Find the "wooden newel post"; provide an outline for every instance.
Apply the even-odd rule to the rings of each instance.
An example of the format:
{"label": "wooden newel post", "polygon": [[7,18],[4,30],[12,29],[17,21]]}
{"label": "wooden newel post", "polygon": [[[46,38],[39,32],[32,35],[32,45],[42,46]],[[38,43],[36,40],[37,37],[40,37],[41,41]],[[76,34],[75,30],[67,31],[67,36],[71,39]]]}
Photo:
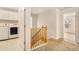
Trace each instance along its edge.
{"label": "wooden newel post", "polygon": [[48,30],[46,25],[45,30],[45,41],[46,43],[48,39],[47,38],[47,30]]}

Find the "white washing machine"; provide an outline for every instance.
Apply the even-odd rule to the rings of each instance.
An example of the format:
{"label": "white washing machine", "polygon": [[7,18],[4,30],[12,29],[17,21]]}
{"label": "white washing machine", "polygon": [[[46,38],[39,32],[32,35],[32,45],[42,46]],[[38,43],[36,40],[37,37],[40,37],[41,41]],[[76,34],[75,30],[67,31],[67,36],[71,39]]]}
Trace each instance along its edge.
{"label": "white washing machine", "polygon": [[0,40],[5,40],[9,38],[8,31],[9,33],[8,28],[9,30],[8,25],[9,24],[0,23]]}

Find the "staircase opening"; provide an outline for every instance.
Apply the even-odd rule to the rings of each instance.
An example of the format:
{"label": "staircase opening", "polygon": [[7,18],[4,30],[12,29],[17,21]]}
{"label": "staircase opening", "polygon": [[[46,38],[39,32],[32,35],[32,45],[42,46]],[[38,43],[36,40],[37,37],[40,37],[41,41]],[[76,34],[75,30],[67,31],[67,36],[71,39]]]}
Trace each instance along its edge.
{"label": "staircase opening", "polygon": [[47,35],[47,25],[46,27],[42,26],[41,28],[32,28],[31,31],[31,49],[35,48],[43,44],[47,43],[48,40]]}

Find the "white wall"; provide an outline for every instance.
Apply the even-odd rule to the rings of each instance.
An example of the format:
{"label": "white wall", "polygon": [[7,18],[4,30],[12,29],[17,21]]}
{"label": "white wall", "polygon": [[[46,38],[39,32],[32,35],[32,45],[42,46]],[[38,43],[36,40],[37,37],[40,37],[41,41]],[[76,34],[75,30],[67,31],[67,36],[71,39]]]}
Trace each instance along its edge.
{"label": "white wall", "polygon": [[19,25],[19,39],[17,41],[18,47],[17,45],[18,50],[19,50],[23,51],[24,49],[24,8],[19,8],[18,13]]}
{"label": "white wall", "polygon": [[47,26],[46,25],[48,26],[48,38],[53,38],[58,39],[59,38],[63,38],[63,22],[62,11],[58,9],[54,8],[50,8],[52,9],[48,8],[48,10],[47,10],[43,12],[38,15],[38,24],[37,22],[38,27],[41,27],[43,25]]}
{"label": "white wall", "polygon": [[60,37],[63,38],[64,38],[64,34],[63,23],[63,14],[61,10],[60,11]]}
{"label": "white wall", "polygon": [[38,21],[37,25],[38,27],[42,27],[42,25],[49,27],[48,28],[48,38],[56,38],[56,10],[54,9],[50,9],[48,10],[43,12],[38,15]]}
{"label": "white wall", "polygon": [[60,9],[56,9],[56,39],[61,38],[65,37],[64,36],[63,31],[63,15],[61,10]]}
{"label": "white wall", "polygon": [[32,14],[32,27],[35,28],[37,27],[37,19],[38,15],[36,14]]}
{"label": "white wall", "polygon": [[26,46],[26,50],[30,50],[31,46],[30,43],[31,45],[31,34],[32,22],[31,12],[31,8],[27,7],[25,11],[25,34]]}
{"label": "white wall", "polygon": [[79,42],[79,11],[77,11],[76,16],[76,18],[75,23],[76,21],[75,26],[76,30],[75,28],[76,36],[75,35],[76,39],[75,39],[78,44]]}

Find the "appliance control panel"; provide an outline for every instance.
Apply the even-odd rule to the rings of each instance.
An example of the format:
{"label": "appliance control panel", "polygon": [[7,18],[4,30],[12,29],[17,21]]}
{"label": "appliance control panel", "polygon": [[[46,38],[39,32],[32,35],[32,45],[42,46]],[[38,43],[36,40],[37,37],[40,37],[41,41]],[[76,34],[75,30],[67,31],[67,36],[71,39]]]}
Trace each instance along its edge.
{"label": "appliance control panel", "polygon": [[9,25],[5,23],[4,23],[0,23],[1,28],[3,26],[4,27]]}

